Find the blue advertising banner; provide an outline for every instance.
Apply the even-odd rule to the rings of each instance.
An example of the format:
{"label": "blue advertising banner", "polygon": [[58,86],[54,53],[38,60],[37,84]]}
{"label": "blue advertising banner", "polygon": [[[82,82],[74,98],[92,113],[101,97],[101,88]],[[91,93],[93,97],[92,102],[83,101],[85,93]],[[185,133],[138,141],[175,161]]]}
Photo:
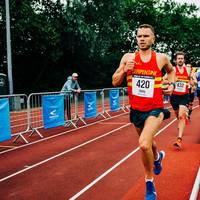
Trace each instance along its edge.
{"label": "blue advertising banner", "polygon": [[109,91],[110,103],[110,110],[113,111],[118,111],[120,108],[120,102],[119,93],[119,89],[113,89]]}
{"label": "blue advertising banner", "polygon": [[2,98],[4,99],[0,99],[0,142],[11,139],[11,135],[10,120],[9,103],[9,102],[8,98]]}
{"label": "blue advertising banner", "polygon": [[60,95],[43,96],[42,99],[42,104],[43,118],[44,128],[50,128],[60,126],[65,124],[64,115],[64,95],[62,95],[58,94]]}
{"label": "blue advertising banner", "polygon": [[96,117],[97,115],[97,101],[96,92],[85,92],[84,95],[84,106],[85,118],[89,118]]}

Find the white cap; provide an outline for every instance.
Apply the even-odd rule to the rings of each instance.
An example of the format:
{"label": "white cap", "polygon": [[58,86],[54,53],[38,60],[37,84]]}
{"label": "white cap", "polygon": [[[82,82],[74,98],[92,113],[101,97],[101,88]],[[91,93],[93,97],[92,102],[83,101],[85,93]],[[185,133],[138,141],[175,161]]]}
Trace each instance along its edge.
{"label": "white cap", "polygon": [[73,77],[78,77],[78,74],[77,73],[73,73],[72,76]]}

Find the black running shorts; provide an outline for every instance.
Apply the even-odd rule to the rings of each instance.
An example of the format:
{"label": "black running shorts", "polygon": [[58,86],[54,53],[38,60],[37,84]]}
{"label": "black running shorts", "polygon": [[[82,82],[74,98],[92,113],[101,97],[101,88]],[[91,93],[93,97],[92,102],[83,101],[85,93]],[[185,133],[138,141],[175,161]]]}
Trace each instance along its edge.
{"label": "black running shorts", "polygon": [[135,127],[139,128],[143,128],[144,126],[144,124],[146,120],[149,116],[153,116],[158,117],[162,111],[164,115],[164,119],[166,119],[170,117],[170,113],[167,109],[161,108],[155,109],[148,111],[142,111],[136,110],[131,108],[130,113],[130,122],[134,124],[135,126]]}
{"label": "black running shorts", "polygon": [[173,110],[178,110],[180,105],[184,105],[184,106],[188,107],[189,103],[189,94],[185,94],[183,95],[172,95],[170,98],[170,102],[173,108]]}
{"label": "black running shorts", "polygon": [[197,97],[200,97],[200,90],[197,90]]}

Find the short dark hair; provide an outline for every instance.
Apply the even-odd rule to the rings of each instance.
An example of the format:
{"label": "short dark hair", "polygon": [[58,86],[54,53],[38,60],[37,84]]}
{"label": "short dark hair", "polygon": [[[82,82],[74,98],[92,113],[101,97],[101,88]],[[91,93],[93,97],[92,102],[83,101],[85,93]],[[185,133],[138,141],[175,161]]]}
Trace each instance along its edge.
{"label": "short dark hair", "polygon": [[191,63],[187,63],[186,65],[190,65],[192,69],[192,64]]}
{"label": "short dark hair", "polygon": [[137,28],[139,29],[143,28],[147,28],[151,29],[151,30],[155,36],[155,31],[152,25],[148,24],[142,24]]}
{"label": "short dark hair", "polygon": [[175,53],[175,58],[176,60],[178,55],[183,55],[185,59],[185,53],[181,51],[179,51]]}

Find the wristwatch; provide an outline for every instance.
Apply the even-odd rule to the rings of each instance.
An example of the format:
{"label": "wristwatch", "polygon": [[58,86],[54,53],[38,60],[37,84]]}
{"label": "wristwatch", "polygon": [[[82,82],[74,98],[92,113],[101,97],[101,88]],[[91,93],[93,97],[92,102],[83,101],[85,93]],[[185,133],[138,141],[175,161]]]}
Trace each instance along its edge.
{"label": "wristwatch", "polygon": [[169,85],[173,85],[174,86],[174,90],[176,85],[174,82],[170,82]]}

